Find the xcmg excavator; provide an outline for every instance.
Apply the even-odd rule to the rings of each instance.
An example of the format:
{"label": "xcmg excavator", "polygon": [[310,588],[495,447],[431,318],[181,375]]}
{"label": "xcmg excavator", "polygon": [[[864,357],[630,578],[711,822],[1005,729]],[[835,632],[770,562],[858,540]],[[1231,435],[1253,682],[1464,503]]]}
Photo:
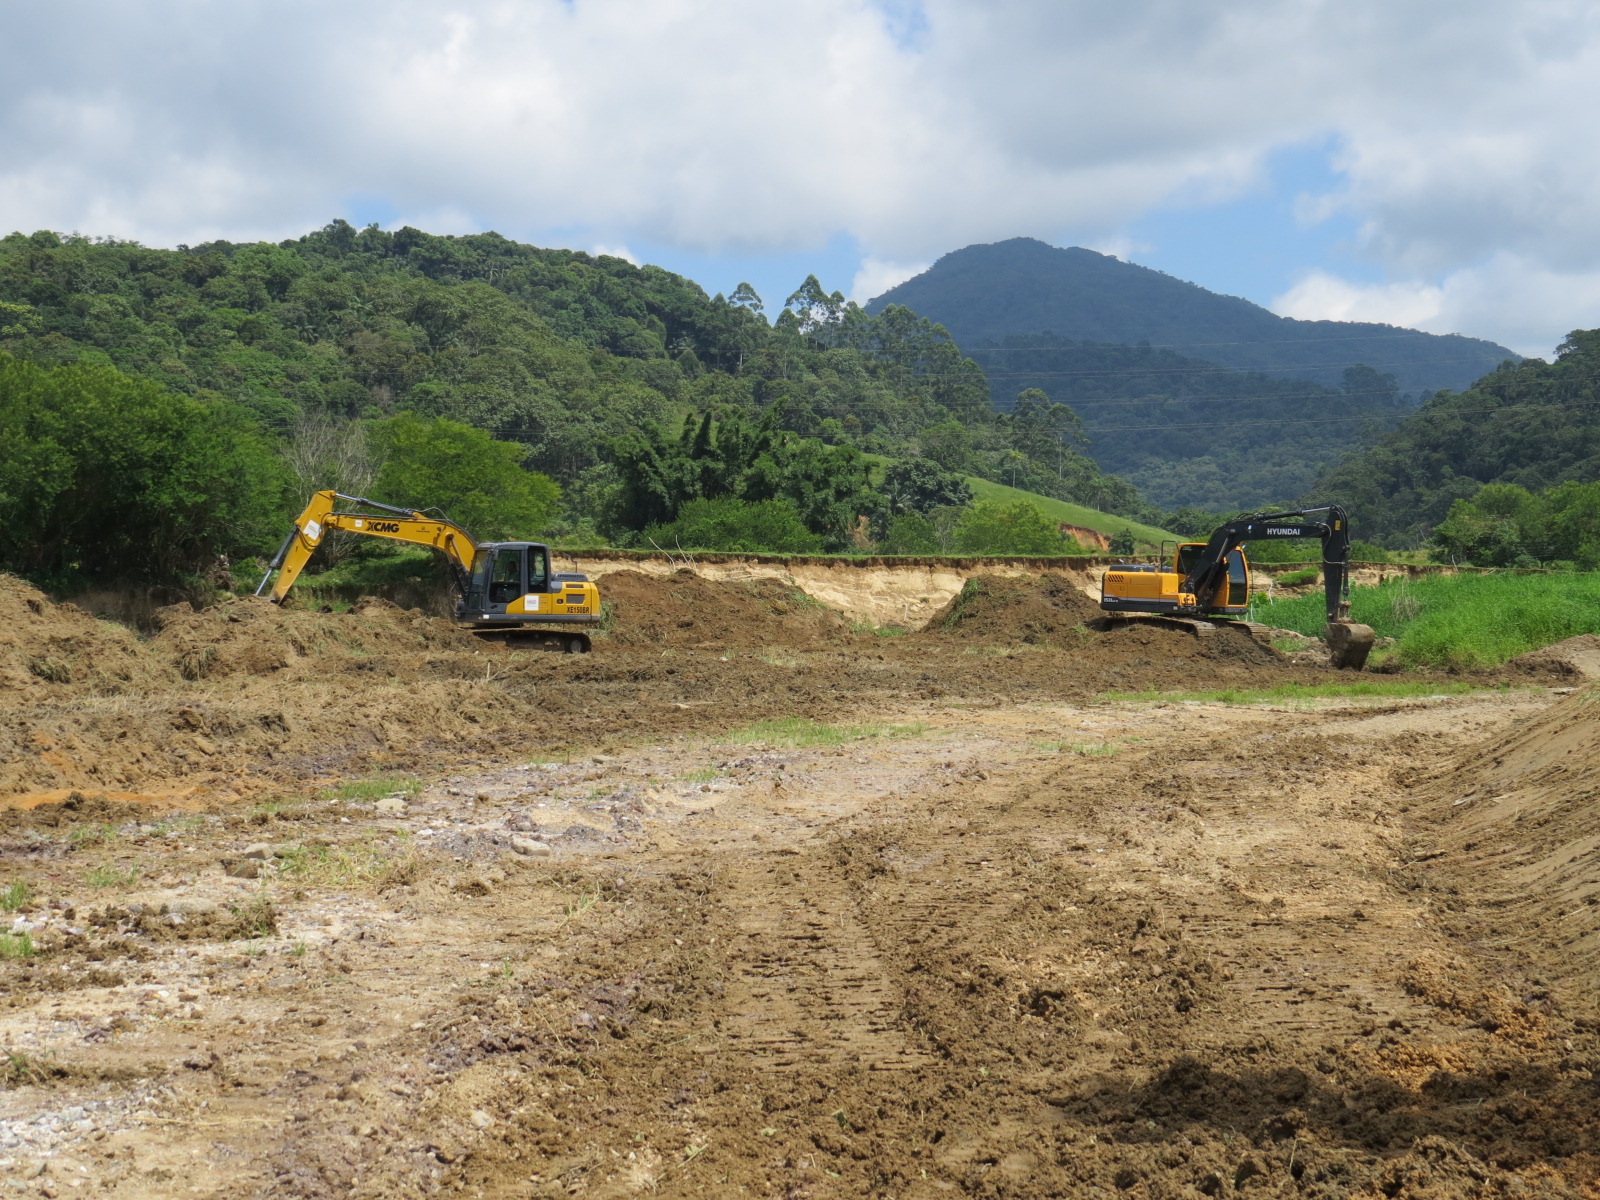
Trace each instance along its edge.
{"label": "xcmg excavator", "polygon": [[1170,565],[1116,564],[1104,572],[1101,607],[1111,613],[1148,614],[1188,621],[1242,617],[1248,612],[1251,590],[1249,564],[1243,549],[1249,541],[1316,537],[1321,540],[1327,623],[1324,634],[1335,667],[1361,670],[1376,638],[1372,628],[1349,621],[1349,523],[1345,512],[1340,506],[1252,515],[1230,521],[1216,529],[1207,542],[1178,544]]}
{"label": "xcmg excavator", "polygon": [[[262,596],[277,571],[269,596],[280,604],[329,530],[340,530],[430,547],[442,553],[451,571],[459,597],[455,615],[465,628],[484,637],[573,653],[587,653],[591,646],[589,635],[575,626],[594,625],[602,619],[597,587],[580,573],[552,573],[548,545],[526,542],[477,543],[465,530],[443,516],[381,504],[371,500],[326,490],[315,493],[278,550],[255,593]],[[339,501],[366,511],[334,511]]]}

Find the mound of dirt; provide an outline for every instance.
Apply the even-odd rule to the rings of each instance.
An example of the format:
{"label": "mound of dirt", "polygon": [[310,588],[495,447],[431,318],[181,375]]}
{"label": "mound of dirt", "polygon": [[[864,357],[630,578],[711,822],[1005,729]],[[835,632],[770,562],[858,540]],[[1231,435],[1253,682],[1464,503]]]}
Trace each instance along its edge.
{"label": "mound of dirt", "polygon": [[173,677],[170,668],[142,645],[137,635],[124,626],[96,619],[71,604],[56,605],[37,589],[12,576],[0,575],[0,698],[15,699],[73,695],[87,691],[103,694],[120,694],[158,684]]}
{"label": "mound of dirt", "polygon": [[1587,980],[1600,963],[1600,743],[1600,694],[1590,689],[1567,697],[1468,754],[1432,787],[1437,822],[1442,827],[1429,873],[1470,899],[1471,934],[1499,943],[1513,942],[1540,959],[1552,977]]}
{"label": "mound of dirt", "polygon": [[1130,622],[1097,632],[1103,613],[1092,599],[1063,575],[1047,574],[1037,577],[975,577],[929,624],[924,632],[992,645],[1031,645],[1057,648],[1067,652],[1073,669],[1085,678],[1096,674],[1112,689],[1208,687],[1288,666],[1281,655],[1258,641],[1243,626],[1221,625],[1198,634],[1184,627]]}
{"label": "mound of dirt", "polygon": [[1600,635],[1580,635],[1516,657],[1507,664],[1507,670],[1533,676],[1565,678],[1575,680],[1600,679]]}
{"label": "mound of dirt", "polygon": [[237,675],[324,674],[331,670],[383,671],[398,659],[411,668],[418,656],[441,653],[471,653],[482,648],[477,640],[448,622],[377,599],[365,600],[344,614],[329,614],[282,608],[261,597],[232,597],[215,606],[198,611],[186,603],[156,612],[157,633],[150,646],[186,680],[219,679]]}
{"label": "mound of dirt", "polygon": [[614,611],[614,627],[607,641],[624,646],[696,647],[710,649],[739,646],[803,645],[819,640],[836,641],[849,630],[844,618],[795,588],[773,579],[742,581],[711,581],[683,568],[664,579],[629,570],[609,573],[600,585],[603,597]]}
{"label": "mound of dirt", "polygon": [[1036,577],[975,576],[928,622],[925,632],[953,635],[964,639],[1042,644],[1080,643],[1087,623],[1102,615],[1095,602],[1063,575],[1049,573]]}

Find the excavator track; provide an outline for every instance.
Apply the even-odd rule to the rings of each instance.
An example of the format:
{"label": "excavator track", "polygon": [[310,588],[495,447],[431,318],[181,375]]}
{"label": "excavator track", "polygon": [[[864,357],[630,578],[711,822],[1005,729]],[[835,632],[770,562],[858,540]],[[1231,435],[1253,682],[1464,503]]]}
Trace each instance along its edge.
{"label": "excavator track", "polygon": [[587,654],[592,650],[592,641],[586,633],[570,630],[532,629],[520,627],[470,629],[477,638],[514,649],[542,650],[556,653]]}
{"label": "excavator track", "polygon": [[1221,628],[1231,626],[1242,626],[1241,622],[1220,618],[1214,619],[1187,617],[1162,614],[1125,612],[1104,615],[1096,620],[1089,622],[1089,627],[1101,632],[1107,632],[1113,629],[1136,624],[1178,629],[1188,632],[1197,637],[1211,637]]}

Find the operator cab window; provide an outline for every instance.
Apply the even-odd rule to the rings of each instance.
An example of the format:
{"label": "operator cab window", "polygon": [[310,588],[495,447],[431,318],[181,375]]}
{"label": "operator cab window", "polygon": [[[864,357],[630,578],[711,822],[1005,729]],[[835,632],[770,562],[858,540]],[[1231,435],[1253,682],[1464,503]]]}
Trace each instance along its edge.
{"label": "operator cab window", "polygon": [[496,554],[489,591],[489,599],[491,604],[506,604],[523,595],[522,578],[522,553],[502,550]]}
{"label": "operator cab window", "polygon": [[531,547],[527,550],[528,568],[528,591],[542,593],[548,590],[549,571],[548,552],[544,547]]}

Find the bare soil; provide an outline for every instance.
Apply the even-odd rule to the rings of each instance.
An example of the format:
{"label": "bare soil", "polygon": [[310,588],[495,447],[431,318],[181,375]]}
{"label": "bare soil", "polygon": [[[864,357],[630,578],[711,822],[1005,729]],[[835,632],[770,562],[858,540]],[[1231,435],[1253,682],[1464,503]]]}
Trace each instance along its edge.
{"label": "bare soil", "polygon": [[1092,632],[1093,605],[1065,579],[980,579],[923,630],[892,638],[861,631],[781,583],[615,574],[604,580],[615,623],[586,659],[485,647],[436,620],[378,603],[327,615],[237,600],[205,611],[169,610],[145,639],[0,581],[9,638],[0,649],[0,890],[9,886],[0,980],[0,1173],[17,1195],[934,1197],[1175,1196],[1593,1196],[1600,1187],[1600,1013],[1592,994],[1600,944],[1599,707],[1556,669],[1514,674],[1521,687],[1399,702],[1286,706],[1110,701],[1108,693],[1336,679],[1232,631],[1206,637],[1146,625]]}

